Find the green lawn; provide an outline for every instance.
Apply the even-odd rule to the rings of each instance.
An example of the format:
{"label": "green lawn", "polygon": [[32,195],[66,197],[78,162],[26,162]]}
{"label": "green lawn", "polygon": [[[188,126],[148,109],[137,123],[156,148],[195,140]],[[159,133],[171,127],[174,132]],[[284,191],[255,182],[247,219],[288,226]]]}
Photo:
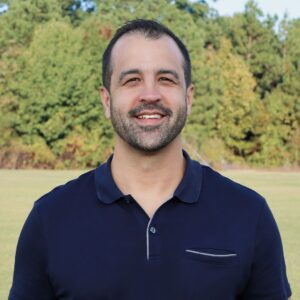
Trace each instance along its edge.
{"label": "green lawn", "polygon": [[[57,171],[35,170],[0,170],[0,299],[7,299],[12,277],[15,249],[18,236],[25,219],[33,205],[33,201],[53,187],[79,175],[81,171]],[[274,214],[280,229],[284,245],[289,279],[292,286],[293,294],[293,300],[300,299],[300,187],[300,173],[292,172],[267,172],[245,171],[226,171],[225,175],[256,190],[267,198],[269,204]]]}

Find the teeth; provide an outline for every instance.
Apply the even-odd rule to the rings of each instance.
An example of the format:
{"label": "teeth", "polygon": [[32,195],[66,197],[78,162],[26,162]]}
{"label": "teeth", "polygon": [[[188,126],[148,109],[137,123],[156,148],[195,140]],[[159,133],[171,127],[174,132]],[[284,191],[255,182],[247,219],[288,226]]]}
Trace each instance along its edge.
{"label": "teeth", "polygon": [[137,117],[140,119],[158,119],[162,118],[162,116],[157,114],[153,115],[141,115]]}

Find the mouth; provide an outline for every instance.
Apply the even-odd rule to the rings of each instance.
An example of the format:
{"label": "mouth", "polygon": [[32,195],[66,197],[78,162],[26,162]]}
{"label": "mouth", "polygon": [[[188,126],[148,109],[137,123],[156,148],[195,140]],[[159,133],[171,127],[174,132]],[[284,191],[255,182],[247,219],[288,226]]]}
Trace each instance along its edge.
{"label": "mouth", "polygon": [[157,125],[161,123],[162,121],[166,116],[166,115],[160,112],[156,111],[143,111],[134,116],[137,120],[139,124],[144,125]]}
{"label": "mouth", "polygon": [[136,118],[141,119],[160,119],[164,117],[166,115],[160,114],[162,113],[152,112],[153,113],[147,112],[141,112],[143,113],[139,113],[136,117]]}
{"label": "mouth", "polygon": [[145,103],[136,107],[130,111],[129,110],[128,116],[134,119],[137,124],[142,127],[147,127],[149,130],[152,126],[152,129],[157,128],[163,123],[170,117],[172,117],[172,112],[169,108],[162,106],[164,105],[158,104]]}

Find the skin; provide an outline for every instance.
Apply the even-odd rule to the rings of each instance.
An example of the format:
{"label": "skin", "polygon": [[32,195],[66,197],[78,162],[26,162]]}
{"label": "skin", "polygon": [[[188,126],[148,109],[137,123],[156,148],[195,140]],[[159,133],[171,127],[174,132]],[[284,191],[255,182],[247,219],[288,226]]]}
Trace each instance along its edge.
{"label": "skin", "polygon": [[[145,38],[141,33],[131,33],[120,38],[115,45],[112,52],[112,70],[110,92],[103,86],[100,91],[106,117],[110,118],[117,132],[113,159],[111,164],[113,178],[120,189],[124,194],[131,194],[144,210],[148,216],[152,217],[157,208],[170,198],[183,176],[185,168],[185,160],[182,154],[182,144],[180,136],[181,129],[184,125],[185,120],[191,109],[193,93],[193,85],[186,87],[183,66],[183,57],[176,43],[169,36],[163,36],[155,40]],[[163,119],[137,119],[136,115],[143,114],[163,114]],[[126,136],[126,132],[131,134]]]}

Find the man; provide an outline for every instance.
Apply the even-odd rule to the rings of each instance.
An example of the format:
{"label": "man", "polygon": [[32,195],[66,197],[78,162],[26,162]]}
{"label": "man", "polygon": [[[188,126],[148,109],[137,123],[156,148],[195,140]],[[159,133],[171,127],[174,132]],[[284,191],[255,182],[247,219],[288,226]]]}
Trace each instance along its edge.
{"label": "man", "polygon": [[103,56],[103,85],[101,95],[105,114],[111,120],[116,133],[115,150],[109,160],[98,168],[48,193],[36,202],[22,230],[17,249],[13,284],[9,299],[83,299],[88,300],[112,299],[121,300],[164,299],[177,300],[191,299],[216,300],[253,299],[286,300],[291,293],[286,276],[283,252],[278,229],[265,200],[254,191],[237,184],[192,160],[182,148],[180,133],[191,109],[193,90],[189,55],[183,43],[168,29],[153,21],[135,20],[120,28],[108,46]]}

